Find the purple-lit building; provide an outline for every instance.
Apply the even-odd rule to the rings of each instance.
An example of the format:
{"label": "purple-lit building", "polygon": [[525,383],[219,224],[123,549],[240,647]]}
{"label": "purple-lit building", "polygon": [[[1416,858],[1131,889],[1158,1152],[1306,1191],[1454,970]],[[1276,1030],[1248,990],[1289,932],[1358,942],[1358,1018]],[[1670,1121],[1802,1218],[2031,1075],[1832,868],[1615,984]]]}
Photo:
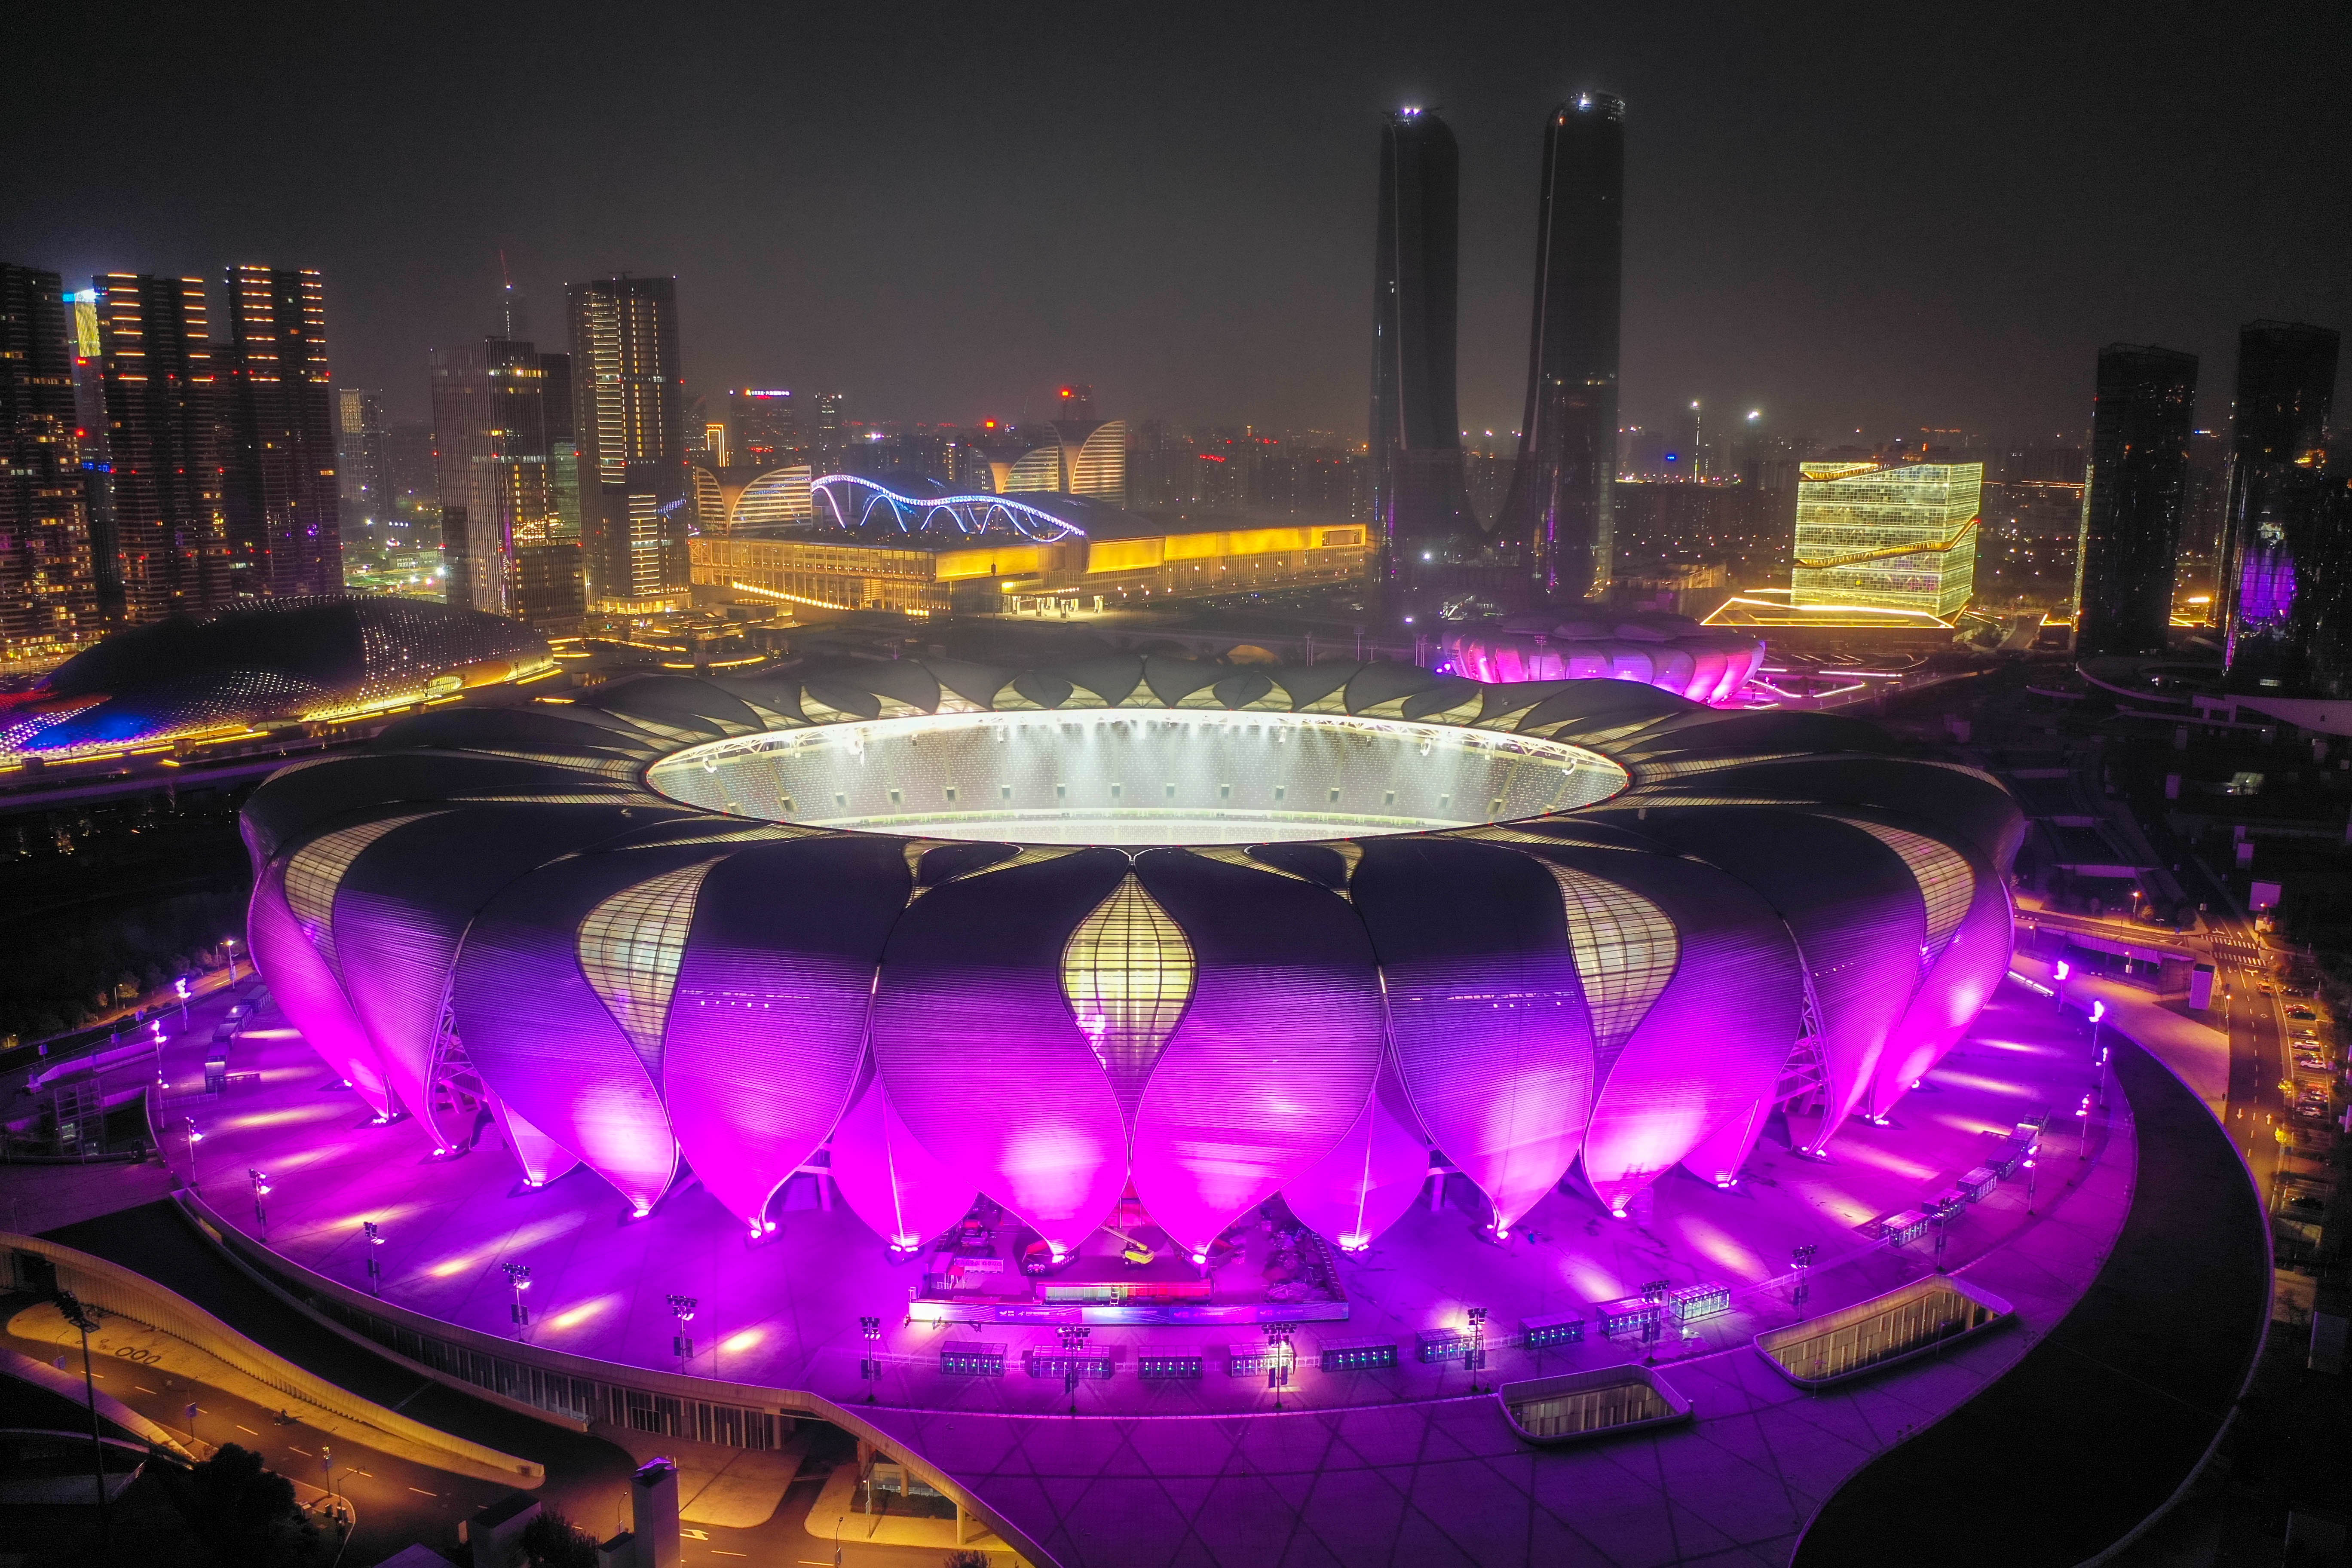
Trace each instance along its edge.
{"label": "purple-lit building", "polygon": [[1826,714],[1717,711],[1636,679],[1483,683],[1393,663],[1244,667],[1123,656],[1024,670],[924,658],[740,679],[644,678],[505,710],[437,710],[396,724],[365,752],[289,769],[255,793],[244,818],[257,868],[251,948],[291,1022],[380,1114],[412,1118],[420,1148],[498,1137],[535,1185],[584,1163],[642,1214],[691,1173],[744,1227],[761,1232],[787,1178],[816,1164],[885,1243],[911,1250],[992,1199],[1060,1260],[1119,1211],[1198,1259],[1269,1199],[1344,1249],[1360,1248],[1404,1213],[1438,1157],[1475,1183],[1499,1231],[1567,1179],[1616,1212],[1674,1167],[1728,1184],[1775,1113],[1815,1150],[1852,1114],[1885,1112],[1958,1037],[2008,967],[2012,921],[2005,883],[2022,819],[2000,786],[1969,769],[1903,759],[1871,724]]}

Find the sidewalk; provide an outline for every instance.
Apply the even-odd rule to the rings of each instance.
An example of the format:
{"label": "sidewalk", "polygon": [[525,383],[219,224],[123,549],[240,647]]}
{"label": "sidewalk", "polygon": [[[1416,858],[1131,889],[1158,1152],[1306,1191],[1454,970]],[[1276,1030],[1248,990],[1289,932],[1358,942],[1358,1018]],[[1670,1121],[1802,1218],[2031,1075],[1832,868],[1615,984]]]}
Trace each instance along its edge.
{"label": "sidewalk", "polygon": [[[2087,1016],[2095,1000],[2106,1003],[2104,1022],[2138,1042],[2182,1080],[2220,1122],[2225,1118],[2231,1074],[2231,1049],[2226,1033],[2202,1021],[2182,1002],[2163,1002],[2144,988],[2118,981],[2078,974],[2071,976],[2063,984],[2063,1006],[2066,1012]],[[2051,961],[2019,952],[2012,960],[2011,971],[2046,989],[2057,988]]]}

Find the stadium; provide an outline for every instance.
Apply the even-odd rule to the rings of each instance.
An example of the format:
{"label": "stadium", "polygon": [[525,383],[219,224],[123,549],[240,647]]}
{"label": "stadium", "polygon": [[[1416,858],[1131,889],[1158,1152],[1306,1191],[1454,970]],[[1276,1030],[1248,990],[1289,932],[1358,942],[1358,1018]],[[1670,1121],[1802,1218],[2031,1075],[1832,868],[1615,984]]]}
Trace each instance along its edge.
{"label": "stadium", "polygon": [[885,1248],[909,1255],[985,1205],[1020,1227],[1024,1273],[1080,1281],[1141,1263],[1168,1299],[1202,1298],[1238,1226],[1275,1202],[1341,1252],[1361,1250],[1400,1218],[1438,1160],[1474,1184],[1496,1238],[1563,1183],[1615,1215],[1675,1168],[1727,1188],[1776,1117],[1795,1149],[1818,1154],[1850,1117],[1882,1120],[1962,1034],[2008,968],[2011,919],[2004,883],[2022,820],[2000,786],[1964,768],[1903,760],[1873,725],[1831,715],[1714,710],[1635,680],[1481,683],[1388,663],[1246,668],[1129,657],[1032,671],[906,659],[802,676],[642,679],[505,710],[431,712],[397,723],[363,752],[281,772],[247,806],[254,952],[292,1025],[382,1120],[400,1120],[443,1153],[494,1140],[536,1187],[584,1165],[641,1218],[692,1177],[751,1237],[772,1231],[786,1182],[819,1170]]}

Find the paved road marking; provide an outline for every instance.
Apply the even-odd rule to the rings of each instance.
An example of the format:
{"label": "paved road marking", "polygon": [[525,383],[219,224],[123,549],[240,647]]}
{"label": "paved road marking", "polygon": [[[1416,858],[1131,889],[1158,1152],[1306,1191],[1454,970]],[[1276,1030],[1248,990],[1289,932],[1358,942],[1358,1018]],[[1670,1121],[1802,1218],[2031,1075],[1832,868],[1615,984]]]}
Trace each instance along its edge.
{"label": "paved road marking", "polygon": [[733,1552],[730,1552],[719,1549],[712,1549],[714,1555],[721,1555],[740,1558],[748,1556],[747,1553]]}
{"label": "paved road marking", "polygon": [[247,1433],[249,1435],[258,1436],[259,1434],[253,1429],[246,1427],[241,1425],[232,1424],[236,1426],[237,1430]]}
{"label": "paved road marking", "polygon": [[309,1457],[317,1457],[307,1450],[304,1450],[289,1444],[290,1451]]}
{"label": "paved road marking", "polygon": [[440,1494],[408,1486],[407,1489],[418,1495],[437,1498]]}
{"label": "paved road marking", "polygon": [[362,1469],[353,1470],[353,1473],[370,1479],[374,1479],[372,1472],[368,1472]]}
{"label": "paved road marking", "polygon": [[141,1392],[147,1393],[152,1394],[158,1394],[162,1391],[153,1390],[143,1385],[133,1384],[134,1388]]}

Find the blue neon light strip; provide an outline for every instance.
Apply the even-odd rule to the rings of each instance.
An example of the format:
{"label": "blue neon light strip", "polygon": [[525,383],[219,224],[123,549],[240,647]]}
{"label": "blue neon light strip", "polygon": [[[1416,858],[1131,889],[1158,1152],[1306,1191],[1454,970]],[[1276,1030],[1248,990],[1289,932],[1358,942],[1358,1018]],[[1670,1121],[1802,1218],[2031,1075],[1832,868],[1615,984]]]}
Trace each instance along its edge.
{"label": "blue neon light strip", "polygon": [[[981,493],[918,498],[902,495],[865,476],[832,474],[813,480],[813,497],[822,498],[835,522],[846,530],[866,527],[877,509],[887,505],[895,526],[903,533],[936,532],[935,521],[943,512],[958,532],[972,536],[988,532],[998,513],[1015,532],[1034,542],[1049,543],[1086,536],[1085,530],[1043,509],[1001,495]],[[854,521],[835,492],[851,486],[872,492],[856,510]],[[909,513],[920,519],[910,525]]]}

